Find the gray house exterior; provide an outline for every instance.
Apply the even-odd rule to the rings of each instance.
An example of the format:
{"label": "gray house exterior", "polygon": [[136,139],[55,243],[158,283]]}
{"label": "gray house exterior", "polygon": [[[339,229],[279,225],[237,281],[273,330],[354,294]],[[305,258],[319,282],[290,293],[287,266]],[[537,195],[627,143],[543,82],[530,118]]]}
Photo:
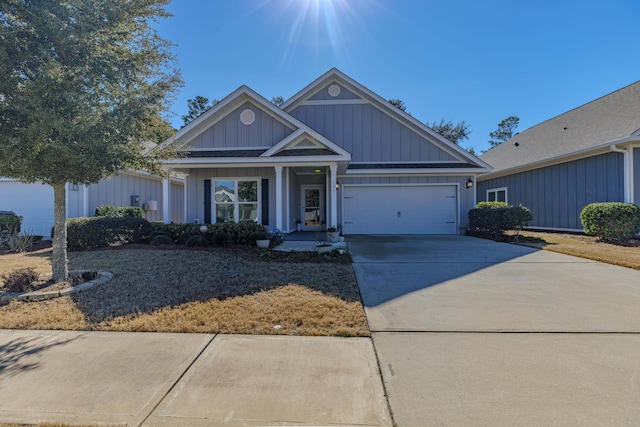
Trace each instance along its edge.
{"label": "gray house exterior", "polygon": [[530,226],[535,228],[572,231],[583,231],[579,215],[585,205],[595,202],[621,202],[640,203],[640,81],[555,117],[526,130],[482,155],[481,159],[493,166],[494,170],[490,173],[479,176],[477,180],[477,197],[479,201],[494,200],[505,201],[512,205],[522,204],[532,210],[534,219]]}
{"label": "gray house exterior", "polygon": [[[301,90],[279,108],[246,86],[242,86],[164,143],[174,145],[184,156],[165,162],[166,169],[186,175],[183,221],[204,223],[253,221],[288,232],[296,229],[313,230],[342,225],[345,234],[456,234],[466,226],[468,210],[476,204],[475,192],[466,182],[473,183],[476,176],[491,171],[489,166],[338,70],[332,69]],[[171,197],[165,197],[165,203],[171,203]]]}

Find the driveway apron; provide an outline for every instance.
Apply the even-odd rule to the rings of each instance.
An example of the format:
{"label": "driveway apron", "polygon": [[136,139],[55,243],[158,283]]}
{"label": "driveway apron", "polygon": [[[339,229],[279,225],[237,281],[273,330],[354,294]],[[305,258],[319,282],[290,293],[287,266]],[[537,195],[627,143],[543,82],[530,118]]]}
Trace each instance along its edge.
{"label": "driveway apron", "polygon": [[640,418],[640,272],[633,270],[545,251],[462,236],[349,236],[349,246],[394,420],[398,426],[456,425],[631,425]]}

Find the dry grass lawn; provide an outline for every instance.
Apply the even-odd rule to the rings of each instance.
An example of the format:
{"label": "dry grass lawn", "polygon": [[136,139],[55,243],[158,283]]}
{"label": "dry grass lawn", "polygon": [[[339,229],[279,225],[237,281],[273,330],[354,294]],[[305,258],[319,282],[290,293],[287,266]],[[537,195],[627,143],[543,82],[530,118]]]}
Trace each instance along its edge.
{"label": "dry grass lawn", "polygon": [[[82,252],[70,252],[70,269],[99,269],[113,272],[114,278],[111,282],[74,295],[41,302],[12,302],[0,308],[0,328],[130,331],[187,332],[254,334],[368,336],[369,332],[352,268],[347,258],[333,262],[311,262],[314,258],[288,260],[286,255],[262,258],[267,253],[248,248],[213,248],[205,250],[165,249],[141,245]],[[32,267],[44,274],[50,274],[50,248],[25,254],[0,254],[0,275],[17,268]]]}
{"label": "dry grass lawn", "polygon": [[576,234],[525,231],[521,234],[529,240],[521,243],[530,246],[537,247],[542,249],[593,260],[640,270],[640,246],[623,246],[602,242],[595,237]]}

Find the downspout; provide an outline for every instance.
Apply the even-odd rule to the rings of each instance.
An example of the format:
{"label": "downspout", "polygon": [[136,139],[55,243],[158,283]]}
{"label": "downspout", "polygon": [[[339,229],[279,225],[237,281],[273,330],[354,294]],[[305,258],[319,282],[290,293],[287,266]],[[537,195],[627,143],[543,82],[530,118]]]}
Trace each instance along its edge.
{"label": "downspout", "polygon": [[612,152],[623,153],[623,167],[624,183],[623,181],[624,189],[624,201],[627,203],[631,203],[632,199],[631,190],[632,185],[631,180],[631,176],[630,172],[631,168],[631,157],[630,152],[626,149],[621,149],[617,147],[615,143],[609,147]]}

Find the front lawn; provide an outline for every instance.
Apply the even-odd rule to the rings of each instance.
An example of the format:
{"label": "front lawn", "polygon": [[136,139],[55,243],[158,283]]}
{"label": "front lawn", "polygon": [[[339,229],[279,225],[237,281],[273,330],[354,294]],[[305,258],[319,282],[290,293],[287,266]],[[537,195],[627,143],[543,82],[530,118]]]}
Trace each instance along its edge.
{"label": "front lawn", "polygon": [[[113,281],[74,295],[40,302],[12,302],[0,308],[0,328],[126,331],[189,332],[244,334],[260,334],[368,336],[369,332],[352,267],[346,255],[332,259],[321,255],[281,254],[243,246],[197,250],[180,247],[169,249],[138,245],[69,253],[70,269],[102,269],[114,274]],[[50,274],[51,248],[29,253],[0,255],[0,275],[17,268],[34,267],[38,272]]]}
{"label": "front lawn", "polygon": [[521,235],[522,244],[560,253],[640,270],[640,246],[623,246],[602,242],[598,238],[579,234],[543,232],[523,231]]}

